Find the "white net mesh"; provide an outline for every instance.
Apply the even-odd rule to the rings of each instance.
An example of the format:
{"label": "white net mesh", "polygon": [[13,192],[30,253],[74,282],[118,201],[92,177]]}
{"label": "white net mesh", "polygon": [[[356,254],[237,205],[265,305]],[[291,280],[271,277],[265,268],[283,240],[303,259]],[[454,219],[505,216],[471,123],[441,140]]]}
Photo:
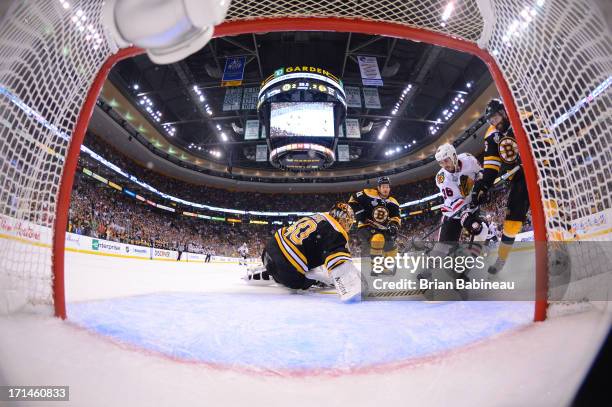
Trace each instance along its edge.
{"label": "white net mesh", "polygon": [[17,292],[31,303],[52,303],[51,241],[56,202],[64,160],[77,118],[92,82],[102,63],[108,58],[110,51],[103,38],[99,17],[101,2],[66,2],[54,0],[13,2],[0,28],[0,187],[2,196],[0,200],[0,273],[2,288]]}
{"label": "white net mesh", "polygon": [[[611,180],[609,163],[612,157],[610,126],[610,76],[612,69],[610,34],[603,18],[588,0],[525,0],[404,1],[378,0],[245,0],[232,2],[227,18],[228,22],[270,18],[331,17],[412,26],[481,44],[494,56],[510,87],[517,108],[531,117],[524,122],[539,175],[539,186],[544,200],[548,235],[553,240],[570,237],[580,219],[611,209]],[[26,291],[30,302],[51,302],[51,282],[50,231],[32,239],[22,228],[44,231],[52,224],[63,161],[80,108],[97,71],[110,54],[99,21],[101,1],[40,0],[14,3],[0,29],[0,108],[2,115],[0,126],[0,211],[3,227],[0,232],[0,276],[12,276],[13,284]],[[589,238],[607,238],[603,232]],[[312,29],[317,30],[316,21],[312,20]],[[260,31],[266,32],[263,22]]]}
{"label": "white net mesh", "polygon": [[[611,170],[609,164],[612,157],[612,124],[610,89],[612,74],[612,40],[605,21],[590,1],[526,1],[515,0],[493,2],[492,7],[496,23],[488,44],[488,50],[494,56],[510,87],[519,112],[532,112],[533,116],[524,118],[524,125],[530,140],[540,179],[539,185],[545,202],[548,235],[551,240],[558,240],[566,236],[574,221],[611,208]],[[588,238],[593,240],[604,235],[591,234]]]}

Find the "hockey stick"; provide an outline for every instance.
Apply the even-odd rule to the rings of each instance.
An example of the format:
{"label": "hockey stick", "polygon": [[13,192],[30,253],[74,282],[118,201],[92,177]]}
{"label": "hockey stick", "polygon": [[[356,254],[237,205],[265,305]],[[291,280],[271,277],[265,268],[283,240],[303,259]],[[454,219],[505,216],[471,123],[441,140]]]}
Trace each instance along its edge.
{"label": "hockey stick", "polygon": [[509,171],[504,174],[501,176],[496,178],[494,181],[493,185],[496,185],[501,182],[504,181],[516,173],[522,167],[519,165],[517,165]]}

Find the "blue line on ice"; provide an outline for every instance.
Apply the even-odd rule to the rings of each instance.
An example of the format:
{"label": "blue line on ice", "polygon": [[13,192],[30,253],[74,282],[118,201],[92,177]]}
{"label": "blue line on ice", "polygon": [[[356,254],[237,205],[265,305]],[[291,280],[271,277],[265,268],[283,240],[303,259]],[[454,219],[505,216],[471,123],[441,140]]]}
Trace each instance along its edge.
{"label": "blue line on ice", "polygon": [[79,325],[126,343],[186,360],[206,362],[229,366],[262,369],[348,369],[399,361],[430,355],[474,342],[531,322],[533,302],[463,302],[429,303],[414,301],[368,302],[342,305],[334,295],[323,295],[163,293],[133,297],[69,304],[69,318]]}

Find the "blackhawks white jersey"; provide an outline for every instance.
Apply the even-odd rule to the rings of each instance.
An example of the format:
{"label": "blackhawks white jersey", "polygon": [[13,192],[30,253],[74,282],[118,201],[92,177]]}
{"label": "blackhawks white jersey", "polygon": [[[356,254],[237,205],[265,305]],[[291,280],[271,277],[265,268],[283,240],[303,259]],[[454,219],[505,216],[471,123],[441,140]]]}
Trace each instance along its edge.
{"label": "blackhawks white jersey", "polygon": [[245,245],[241,245],[243,246],[239,247],[238,251],[241,256],[247,256],[249,252],[248,249],[249,248]]}
{"label": "blackhawks white jersey", "polygon": [[471,199],[470,193],[480,171],[481,167],[477,160],[473,155],[466,153],[458,154],[458,168],[454,173],[449,172],[442,168],[436,175],[436,183],[443,197],[444,201],[441,209],[443,216],[452,217],[459,214],[464,207],[470,203]]}

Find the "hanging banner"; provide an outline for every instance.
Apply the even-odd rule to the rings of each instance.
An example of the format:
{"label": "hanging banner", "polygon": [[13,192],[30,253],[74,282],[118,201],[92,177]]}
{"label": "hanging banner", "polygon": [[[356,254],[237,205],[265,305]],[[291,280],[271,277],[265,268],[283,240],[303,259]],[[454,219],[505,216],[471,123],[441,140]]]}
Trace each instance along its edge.
{"label": "hanging banner", "polygon": [[345,124],[346,122],[346,137],[349,138],[359,139],[361,138],[360,127],[358,119],[346,119]]}
{"label": "hanging banner", "polygon": [[268,160],[267,153],[267,146],[266,144],[256,145],[256,161],[259,162],[265,162]]}
{"label": "hanging banner", "polygon": [[240,110],[241,103],[242,97],[242,88],[228,88],[226,91],[223,106],[223,111]]}
{"label": "hanging banner", "polygon": [[380,73],[376,57],[359,56],[357,57],[361,74],[362,80],[363,85],[368,86],[383,86],[383,82]]}
{"label": "hanging banner", "polygon": [[347,86],[345,87],[346,99],[347,107],[352,107],[361,108],[362,104],[360,88],[358,87]]}
{"label": "hanging banner", "polygon": [[366,108],[376,109],[380,109],[381,105],[379,96],[377,88],[363,88],[364,102]]}
{"label": "hanging banner", "polygon": [[337,146],[338,156],[338,161],[343,162],[351,161],[350,160],[349,149],[349,145],[339,145]]}
{"label": "hanging banner", "polygon": [[244,133],[244,139],[247,140],[255,140],[259,138],[259,120],[247,120],[246,123]]}
{"label": "hanging banner", "polygon": [[251,87],[249,88],[244,88],[241,110],[251,110],[256,109],[258,95],[260,87]]}
{"label": "hanging banner", "polygon": [[238,57],[234,58],[227,58],[225,64],[224,71],[222,79],[222,86],[240,86],[243,80],[245,67],[246,57]]}

